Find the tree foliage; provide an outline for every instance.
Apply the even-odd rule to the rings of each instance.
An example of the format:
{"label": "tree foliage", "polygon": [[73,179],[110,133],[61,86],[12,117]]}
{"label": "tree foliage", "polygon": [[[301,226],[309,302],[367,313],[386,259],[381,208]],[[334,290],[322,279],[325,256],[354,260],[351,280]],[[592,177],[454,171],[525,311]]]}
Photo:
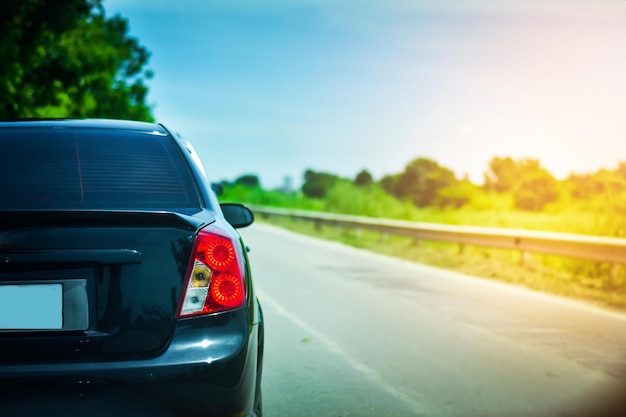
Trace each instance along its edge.
{"label": "tree foliage", "polygon": [[246,174],[239,177],[235,180],[234,185],[242,185],[249,188],[257,188],[261,186],[260,181],[258,176],[253,174]]}
{"label": "tree foliage", "polygon": [[[446,205],[451,202],[450,200],[442,199],[440,193],[443,189],[449,189],[449,195],[452,195],[451,187],[456,186],[459,182],[453,171],[428,158],[417,158],[408,164],[402,174],[384,177],[381,181],[382,187],[391,194],[401,199],[407,199],[414,203],[417,207],[424,207],[432,205]],[[463,204],[456,201],[454,205]]]}
{"label": "tree foliage", "polygon": [[395,174],[391,175],[387,175],[381,178],[379,182],[380,186],[389,194],[393,196],[398,197],[401,193],[398,187],[399,180],[402,174]]}
{"label": "tree foliage", "polygon": [[[489,162],[489,171],[485,173],[485,183],[482,187],[472,183],[468,178],[458,179],[453,171],[428,158],[418,158],[410,162],[401,173],[386,176],[376,183],[372,181],[371,175],[366,169],[359,172],[353,180],[325,172],[305,171],[302,193],[293,193],[315,209],[365,215],[412,218],[414,211],[427,212],[433,208],[445,208],[464,211],[487,212],[514,212],[518,211],[533,212],[547,211],[552,213],[573,211],[605,213],[608,220],[604,221],[603,230],[610,230],[610,235],[621,236],[626,234],[622,219],[626,212],[626,162],[622,162],[614,169],[601,169],[594,173],[584,174],[571,174],[567,179],[559,181],[535,159],[524,158],[496,157]],[[239,177],[234,183],[225,185],[239,190],[261,188],[259,178],[250,174]],[[521,213],[520,216],[532,216],[534,213]],[[393,210],[386,210],[387,206],[397,208]]]}
{"label": "tree foliage", "polygon": [[355,178],[354,183],[356,186],[363,187],[367,186],[373,183],[373,178],[369,171],[365,170],[360,171]]}
{"label": "tree foliage", "polygon": [[488,171],[484,174],[485,180],[485,187],[489,190],[501,193],[504,192],[512,191],[516,185],[518,178],[518,163],[509,157],[494,157],[489,163]]}
{"label": "tree foliage", "polygon": [[609,198],[612,196],[626,191],[626,173],[619,170],[625,167],[622,162],[617,170],[613,171],[602,169],[592,174],[572,174],[567,178],[566,182],[569,186],[570,193],[575,199],[584,200],[593,198],[601,195]]}
{"label": "tree foliage", "polygon": [[460,208],[466,204],[482,191],[477,186],[466,180],[462,180],[454,183],[439,190],[435,201],[437,206],[442,207],[452,207],[457,209]]}
{"label": "tree foliage", "polygon": [[314,198],[324,198],[329,189],[340,179],[338,176],[332,174],[321,172],[316,172],[312,170],[306,170],[304,174],[304,182],[302,186],[302,191],[307,197]]}
{"label": "tree foliage", "polygon": [[40,117],[98,117],[153,120],[150,108],[146,103],[147,87],[145,83],[153,74],[145,69],[150,53],[134,38],[128,36],[128,22],[118,15],[107,19],[101,0],[23,0],[6,2],[0,15],[0,32],[3,38],[0,47],[0,58],[3,63],[0,67],[0,119],[10,119]]}
{"label": "tree foliage", "polygon": [[527,158],[516,160],[509,157],[495,157],[489,163],[489,169],[485,174],[485,189],[499,193],[508,192],[512,193],[515,208],[532,211],[540,211],[548,204],[555,201],[559,198],[559,186],[557,180],[541,165],[537,159]]}
{"label": "tree foliage", "polygon": [[514,193],[514,204],[516,208],[524,210],[539,211],[543,209],[547,204],[556,201],[559,195],[557,182],[551,174],[545,169],[540,169],[522,177]]}
{"label": "tree foliage", "polygon": [[580,174],[571,174],[567,179],[563,181],[563,187],[576,204],[582,204],[588,208],[594,210],[613,212],[622,216],[626,213],[626,162],[620,162],[616,169],[612,170],[603,168],[594,173]]}

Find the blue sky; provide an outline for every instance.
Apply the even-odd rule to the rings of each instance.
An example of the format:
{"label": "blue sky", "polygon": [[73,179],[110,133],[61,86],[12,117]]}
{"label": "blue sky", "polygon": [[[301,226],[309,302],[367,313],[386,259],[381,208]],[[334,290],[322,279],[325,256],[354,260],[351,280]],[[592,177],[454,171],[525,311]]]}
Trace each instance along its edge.
{"label": "blue sky", "polygon": [[212,180],[231,179],[246,173],[258,174],[265,188],[281,186],[287,176],[298,186],[305,168],[351,177],[366,168],[376,177],[401,172],[407,163],[420,156],[429,157],[478,183],[493,156],[536,157],[557,177],[615,167],[626,155],[626,0],[360,0],[167,0],[104,0],[108,15],[119,13],[130,21],[131,34],[153,53],[148,67],[155,72],[149,94],[156,118],[195,144]]}

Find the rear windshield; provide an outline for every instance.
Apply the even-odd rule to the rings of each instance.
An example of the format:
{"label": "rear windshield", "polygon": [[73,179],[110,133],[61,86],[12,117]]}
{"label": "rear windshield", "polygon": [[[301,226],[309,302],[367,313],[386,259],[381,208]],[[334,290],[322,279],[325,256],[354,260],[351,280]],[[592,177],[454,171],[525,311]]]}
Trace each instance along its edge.
{"label": "rear windshield", "polygon": [[188,166],[178,146],[171,137],[160,134],[117,130],[35,128],[31,129],[9,129],[0,129],[0,209],[141,209],[156,208],[160,209],[200,207],[198,193]]}

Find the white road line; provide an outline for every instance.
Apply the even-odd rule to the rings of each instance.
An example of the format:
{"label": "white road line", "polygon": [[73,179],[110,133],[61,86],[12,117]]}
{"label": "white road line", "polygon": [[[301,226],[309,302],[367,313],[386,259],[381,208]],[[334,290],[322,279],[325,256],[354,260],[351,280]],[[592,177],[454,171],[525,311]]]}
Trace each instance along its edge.
{"label": "white road line", "polygon": [[352,358],[350,354],[341,348],[338,344],[321,332],[313,328],[270,297],[265,293],[257,290],[260,299],[264,306],[269,306],[286,319],[323,344],[333,353],[345,361],[348,365],[378,386],[384,391],[403,404],[413,413],[424,415],[424,407],[419,404],[407,395],[399,391],[387,383],[379,376],[378,372],[369,366],[359,362]]}

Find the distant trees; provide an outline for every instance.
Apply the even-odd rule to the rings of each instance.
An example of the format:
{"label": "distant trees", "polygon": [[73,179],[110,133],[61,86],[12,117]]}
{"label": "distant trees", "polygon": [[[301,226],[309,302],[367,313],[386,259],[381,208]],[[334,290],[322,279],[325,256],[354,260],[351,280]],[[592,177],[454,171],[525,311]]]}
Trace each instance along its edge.
{"label": "distant trees", "polygon": [[619,193],[626,192],[626,172],[621,172],[624,162],[614,172],[606,169],[602,169],[592,174],[571,174],[565,181],[569,185],[570,195],[576,199],[589,199],[600,195],[607,196],[614,195]]}
{"label": "distant trees", "polygon": [[482,193],[479,187],[473,184],[468,180],[459,180],[450,185],[439,190],[436,201],[438,207],[447,207],[460,208],[472,200],[477,194]]}
{"label": "distant trees", "polygon": [[371,174],[366,170],[363,170],[359,172],[355,178],[354,183],[357,186],[362,187],[367,186],[373,183],[373,178]]}
{"label": "distant trees", "polygon": [[520,180],[517,187],[514,191],[514,206],[519,209],[534,211],[540,211],[549,203],[556,201],[559,196],[557,181],[547,170],[541,168],[523,175]]}
{"label": "distant trees", "polygon": [[0,119],[12,119],[30,117],[101,117],[146,120],[152,120],[151,109],[146,103],[148,89],[144,82],[152,77],[152,73],[144,69],[150,54],[136,39],[128,36],[128,22],[118,15],[107,19],[101,0],[24,0],[4,2],[0,16],[0,31],[2,38],[0,55]]}
{"label": "distant trees", "polygon": [[621,162],[615,170],[601,169],[594,173],[582,174],[572,174],[564,181],[563,185],[573,200],[583,203],[596,209],[600,208],[626,215],[626,162]]}
{"label": "distant trees", "polygon": [[246,174],[239,177],[234,181],[234,185],[241,185],[250,188],[256,188],[261,186],[260,181],[258,176],[253,174]]}
{"label": "distant trees", "polygon": [[[402,200],[397,207],[403,214],[395,214],[400,217],[411,211],[410,207],[457,208],[468,207],[472,210],[506,210],[513,209],[529,211],[556,210],[560,208],[607,211],[614,213],[626,214],[626,162],[622,162],[613,170],[601,169],[594,173],[584,174],[572,174],[565,180],[557,180],[535,159],[525,158],[496,157],[489,161],[488,169],[484,174],[485,182],[480,186],[474,184],[466,177],[459,179],[452,170],[428,158],[417,158],[407,164],[402,172],[386,176],[375,182],[369,171],[362,169],[353,179],[343,178],[333,174],[309,169],[305,171],[301,193],[288,193],[294,198],[310,199],[307,203],[319,210],[338,210],[345,213],[384,215],[385,210],[380,203],[393,207],[393,201]],[[250,173],[239,177],[232,183],[223,182],[224,186],[234,192],[253,194],[263,192],[258,176]],[[262,204],[263,198],[259,197],[257,203]]]}
{"label": "distant trees", "polygon": [[484,175],[485,181],[484,186],[489,190],[501,193],[511,191],[515,186],[518,179],[518,164],[511,157],[494,157],[488,164],[488,170]]}
{"label": "distant trees", "polygon": [[381,185],[386,191],[400,199],[408,199],[418,207],[425,207],[433,205],[443,207],[451,205],[456,207],[460,207],[469,200],[471,192],[468,185],[457,179],[453,171],[430,159],[424,158],[417,158],[408,164],[403,173],[384,177],[381,181]]}
{"label": "distant trees", "polygon": [[[452,170],[428,158],[418,158],[408,163],[403,172],[383,177],[378,183],[381,188],[394,197],[407,201],[418,207],[448,207],[459,208],[473,202],[476,207],[490,207],[490,201],[496,202],[501,208],[509,197],[511,208],[528,211],[543,211],[551,204],[563,204],[571,207],[572,200],[578,201],[588,208],[614,211],[626,214],[626,161],[622,162],[613,170],[601,169],[594,173],[584,174],[571,174],[567,179],[559,181],[536,159],[528,158],[494,157],[489,161],[487,170],[484,174],[484,184],[479,187],[466,178],[458,179]],[[354,182],[365,181],[367,170],[357,175]],[[493,201],[493,193],[503,195]]]}
{"label": "distant trees", "polygon": [[499,193],[508,192],[512,193],[515,208],[532,211],[542,210],[546,205],[557,200],[559,196],[558,182],[546,169],[542,167],[537,159],[524,158],[516,161],[509,157],[502,158],[496,157],[489,162],[489,168],[485,175],[485,189]]}
{"label": "distant trees", "polygon": [[321,172],[316,172],[310,169],[305,171],[304,176],[304,182],[302,186],[302,191],[307,197],[314,198],[324,198],[329,190],[340,178],[337,176],[332,174]]}

